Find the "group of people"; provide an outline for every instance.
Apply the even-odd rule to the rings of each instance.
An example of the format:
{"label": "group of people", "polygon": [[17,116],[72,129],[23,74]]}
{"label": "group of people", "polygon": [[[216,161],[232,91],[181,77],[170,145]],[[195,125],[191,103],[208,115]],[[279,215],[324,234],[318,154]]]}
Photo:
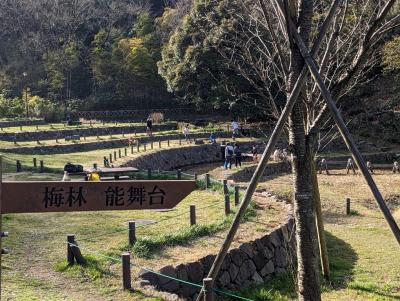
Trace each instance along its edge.
{"label": "group of people", "polygon": [[224,168],[227,169],[231,169],[233,161],[235,162],[235,167],[241,167],[242,157],[241,150],[238,143],[231,144],[230,142],[227,142],[225,149],[225,155]]}

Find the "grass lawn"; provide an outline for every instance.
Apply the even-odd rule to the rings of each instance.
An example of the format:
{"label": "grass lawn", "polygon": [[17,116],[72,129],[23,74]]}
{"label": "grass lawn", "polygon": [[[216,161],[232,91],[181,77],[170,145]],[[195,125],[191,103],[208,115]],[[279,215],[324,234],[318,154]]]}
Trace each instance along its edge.
{"label": "grass lawn", "polygon": [[[325,282],[323,288],[323,300],[400,300],[400,251],[397,243],[375,202],[361,175],[346,175],[344,170],[337,170],[331,176],[319,175],[319,181],[330,263],[332,276],[330,282]],[[256,300],[295,300],[296,296],[294,292],[294,278],[289,275],[285,275],[269,285],[246,292],[245,295]],[[398,223],[400,223],[400,204],[399,200],[400,192],[400,175],[394,175],[388,171],[377,171],[374,177]],[[292,189],[290,175],[275,177],[270,177],[268,181],[260,184],[261,187],[265,187],[284,197],[290,197]],[[352,199],[352,215],[344,216],[346,196]]]}
{"label": "grass lawn", "polygon": [[[132,264],[154,269],[170,264],[174,265],[184,261],[194,261],[201,257],[218,250],[232,218],[232,214],[226,218],[224,214],[222,191],[220,186],[216,185],[216,190],[195,190],[172,211],[126,211],[35,214],[3,215],[3,229],[10,232],[10,237],[3,239],[3,245],[11,249],[11,254],[3,256],[3,300],[165,300],[164,294],[143,289],[134,293],[121,290],[121,273],[120,254],[127,249],[133,252]],[[275,227],[287,213],[282,202],[269,207],[268,211],[255,207],[249,211],[248,220],[242,227],[234,243],[235,247],[241,243]],[[158,221],[156,223],[136,227],[138,242],[142,241],[153,242],[157,246],[144,256],[133,247],[128,246],[127,220]],[[66,235],[71,233],[75,234],[83,254],[87,260],[87,266],[68,266],[66,262]],[[24,180],[37,179],[58,179],[60,175],[48,174],[21,174],[5,174],[5,179]],[[197,226],[189,227],[189,207],[193,203],[197,208]],[[136,281],[138,268],[132,268],[134,287],[138,288]],[[212,230],[209,232],[196,231],[201,227]]]}

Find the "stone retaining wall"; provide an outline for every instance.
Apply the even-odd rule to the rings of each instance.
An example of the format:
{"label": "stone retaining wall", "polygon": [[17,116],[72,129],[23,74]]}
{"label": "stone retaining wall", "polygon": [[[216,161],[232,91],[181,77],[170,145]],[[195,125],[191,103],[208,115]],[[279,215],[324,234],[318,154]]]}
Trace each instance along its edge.
{"label": "stone retaining wall", "polygon": [[16,120],[4,121],[0,121],[0,127],[8,127],[25,126],[44,125],[47,124],[44,120],[38,119],[35,119],[31,120]]}
{"label": "stone retaining wall", "polygon": [[[142,133],[146,132],[146,126],[114,126],[116,127],[92,128],[80,128],[56,130],[38,131],[25,132],[11,133],[0,133],[0,140],[11,141],[31,141],[40,140],[61,139],[67,136],[77,135],[82,136],[111,135],[110,134],[118,135],[116,134]],[[171,123],[167,124],[156,125],[153,127],[154,131],[159,131],[176,130],[178,127],[177,123]]]}
{"label": "stone retaining wall", "polygon": [[[87,142],[83,141],[74,143],[67,144],[53,145],[40,145],[28,147],[20,147],[4,148],[0,148],[0,152],[12,153],[25,154],[50,154],[63,153],[80,152],[101,149],[127,147],[128,143],[127,137],[122,139],[117,139],[102,141]],[[140,141],[140,143],[149,143],[152,141],[157,142],[160,140],[164,142],[163,146],[166,147],[165,143],[168,139],[171,140],[183,139],[183,135],[173,134],[175,135],[164,135],[159,137],[155,136],[151,137],[144,137],[138,138]],[[198,139],[202,138],[204,139],[208,139],[208,133],[197,133],[190,136],[193,138]],[[229,137],[230,133],[222,132],[218,133],[218,137]]]}
{"label": "stone retaining wall", "polygon": [[[294,220],[290,215],[287,220],[280,226],[276,228],[271,232],[253,241],[247,242],[243,244],[238,248],[231,249],[228,253],[223,263],[216,282],[216,287],[223,290],[233,290],[242,289],[252,285],[260,285],[270,280],[276,275],[290,270],[295,266],[296,244],[295,245]],[[213,253],[194,262],[187,263],[183,263],[177,266],[167,266],[160,269],[160,273],[176,278],[198,284],[202,284],[202,279],[206,277],[216,256]],[[163,277],[158,276],[142,269],[139,273],[139,277],[160,290],[173,293],[187,300],[195,300],[199,292],[199,288]]]}

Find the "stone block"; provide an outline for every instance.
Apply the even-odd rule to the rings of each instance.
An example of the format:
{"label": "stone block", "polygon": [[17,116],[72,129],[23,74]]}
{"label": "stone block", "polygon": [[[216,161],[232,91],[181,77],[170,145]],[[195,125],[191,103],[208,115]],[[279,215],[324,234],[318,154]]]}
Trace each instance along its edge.
{"label": "stone block", "polygon": [[256,272],[255,272],[252,277],[251,279],[253,284],[258,285],[260,285],[264,283],[264,281],[262,277]]}
{"label": "stone block", "polygon": [[251,243],[244,243],[238,248],[242,251],[250,258],[253,258],[254,254],[254,249]]}
{"label": "stone block", "polygon": [[230,275],[232,281],[236,281],[235,280],[239,272],[239,267],[238,267],[233,263],[232,263],[229,268],[228,271]]}
{"label": "stone block", "polygon": [[286,267],[287,265],[288,259],[288,255],[286,250],[284,247],[280,247],[275,250],[275,257],[276,265],[279,267]]}
{"label": "stone block", "polygon": [[211,268],[212,265],[216,257],[215,255],[209,255],[205,257],[204,257],[199,260],[200,262],[203,266],[203,270],[204,276],[206,276]]}
{"label": "stone block", "polygon": [[187,270],[189,281],[196,283],[202,283],[204,273],[202,264],[199,262],[192,262],[194,263],[189,263],[187,266]]}
{"label": "stone block", "polygon": [[239,249],[232,249],[230,252],[231,258],[233,263],[237,265],[237,266],[241,266],[243,262],[247,259],[248,259],[248,256],[244,252]]}
{"label": "stone block", "polygon": [[260,274],[265,280],[265,277],[275,272],[274,262],[271,260],[261,269]]}
{"label": "stone block", "polygon": [[225,286],[231,282],[231,278],[229,273],[228,271],[224,271],[218,279],[219,285],[221,287],[227,287]]}
{"label": "stone block", "polygon": [[261,270],[267,262],[269,260],[260,252],[259,252],[253,257],[253,261],[256,267],[257,271]]}

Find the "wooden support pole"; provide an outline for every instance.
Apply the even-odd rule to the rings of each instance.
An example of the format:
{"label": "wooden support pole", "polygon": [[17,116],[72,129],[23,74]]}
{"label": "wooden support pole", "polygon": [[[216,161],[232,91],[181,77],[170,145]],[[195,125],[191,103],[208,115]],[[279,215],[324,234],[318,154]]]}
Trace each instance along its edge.
{"label": "wooden support pole", "polygon": [[181,175],[181,171],[179,168],[177,171],[177,179],[180,180],[181,180],[182,176]]}
{"label": "wooden support pole", "polygon": [[347,216],[351,214],[351,202],[350,198],[346,198],[346,214]]}
{"label": "wooden support pole", "polygon": [[213,282],[211,278],[206,278],[204,279],[203,280],[203,289],[202,289],[204,293],[204,301],[214,301],[213,294],[213,289],[212,291],[213,286]]}
{"label": "wooden support pole", "polygon": [[[2,185],[3,167],[3,157],[4,156],[0,155],[0,208],[2,208]],[[1,253],[3,252],[0,252],[0,301],[1,299],[1,287],[2,289],[1,280],[1,276],[2,270],[1,265],[2,267]],[[0,232],[2,232],[2,215],[0,210]],[[0,250],[2,250],[2,236],[0,236]]]}
{"label": "wooden support pole", "polygon": [[231,212],[230,207],[230,199],[229,194],[225,194],[225,200],[224,198],[225,204],[225,216],[228,216],[230,213]]}
{"label": "wooden support pole", "polygon": [[109,162],[110,164],[113,163],[112,155],[110,152],[109,157]]}
{"label": "wooden support pole", "polygon": [[190,205],[190,224],[191,226],[196,225],[196,206],[194,205]]}
{"label": "wooden support pole", "polygon": [[194,180],[197,181],[198,179],[198,174],[196,173],[194,173]]}
{"label": "wooden support pole", "polygon": [[153,150],[154,146],[154,144],[152,140],[151,142],[151,150]]}
{"label": "wooden support pole", "polygon": [[147,145],[146,141],[143,145],[143,148],[146,153],[146,143]]}
{"label": "wooden support pole", "polygon": [[150,168],[148,168],[148,179],[151,179],[152,177],[152,169]]}
{"label": "wooden support pole", "polygon": [[170,140],[168,138],[167,142],[167,146],[170,147]]}
{"label": "wooden support pole", "polygon": [[122,157],[121,153],[121,149],[119,149],[118,152],[118,157],[121,158]]}
{"label": "wooden support pole", "polygon": [[129,241],[129,245],[133,246],[135,244],[136,240],[136,226],[135,221],[129,221],[128,224],[129,229],[128,233]]}
{"label": "wooden support pole", "polygon": [[106,161],[107,163],[107,158],[105,155],[103,158],[103,166],[106,167],[107,167]]}
{"label": "wooden support pole", "polygon": [[182,142],[180,137],[179,140],[179,145],[182,145]]}
{"label": "wooden support pole", "polygon": [[114,161],[118,160],[117,159],[117,153],[118,152],[114,151]]}
{"label": "wooden support pole", "polygon": [[162,141],[160,140],[158,141],[159,147],[160,148],[162,147],[161,143],[162,145]]}
{"label": "wooden support pole", "polygon": [[323,275],[326,280],[330,280],[330,271],[328,254],[324,228],[321,203],[319,189],[317,173],[316,167],[316,163],[313,159],[312,166],[312,170],[313,192],[315,209],[318,240],[320,253],[321,266]]}
{"label": "wooden support pole", "polygon": [[33,167],[36,168],[37,166],[37,159],[35,158],[33,158]]}
{"label": "wooden support pole", "polygon": [[239,186],[235,186],[234,197],[234,201],[236,207],[240,202],[240,199]]}
{"label": "wooden support pole", "polygon": [[131,277],[130,258],[130,253],[126,252],[122,253],[122,271],[123,285],[123,289],[131,289]]}
{"label": "wooden support pole", "polygon": [[211,175],[207,173],[206,175],[205,173],[205,188],[207,189],[211,188],[210,176]]}
{"label": "wooden support pole", "polygon": [[44,161],[42,160],[40,160],[40,168],[39,172],[42,173],[44,173]]}
{"label": "wooden support pole", "polygon": [[93,169],[97,170],[98,166],[97,163],[93,163]]}
{"label": "wooden support pole", "polygon": [[74,263],[74,256],[72,252],[72,248],[71,244],[74,244],[75,242],[75,235],[70,234],[68,235],[67,236],[67,258],[68,264],[73,265]]}
{"label": "wooden support pole", "polygon": [[223,191],[224,195],[225,195],[229,194],[228,185],[227,186],[227,181],[225,178],[223,181]]}
{"label": "wooden support pole", "polygon": [[135,146],[131,145],[131,154],[135,153],[134,152],[134,147]]}
{"label": "wooden support pole", "polygon": [[124,148],[124,155],[127,156],[127,148]]}
{"label": "wooden support pole", "polygon": [[326,103],[326,104],[329,109],[339,131],[342,136],[345,143],[352,154],[353,158],[371,190],[384,216],[398,243],[400,246],[400,230],[379,190],[366,165],[365,161],[347,127],[341,115],[336,106],[335,102],[332,97],[325,84],[323,79],[320,74],[314,60],[310,55],[292,20],[289,20],[289,24],[294,38],[307,65],[313,77],[321,92],[321,94]]}
{"label": "wooden support pole", "polygon": [[140,152],[140,143],[138,139],[137,144],[137,152]]}

